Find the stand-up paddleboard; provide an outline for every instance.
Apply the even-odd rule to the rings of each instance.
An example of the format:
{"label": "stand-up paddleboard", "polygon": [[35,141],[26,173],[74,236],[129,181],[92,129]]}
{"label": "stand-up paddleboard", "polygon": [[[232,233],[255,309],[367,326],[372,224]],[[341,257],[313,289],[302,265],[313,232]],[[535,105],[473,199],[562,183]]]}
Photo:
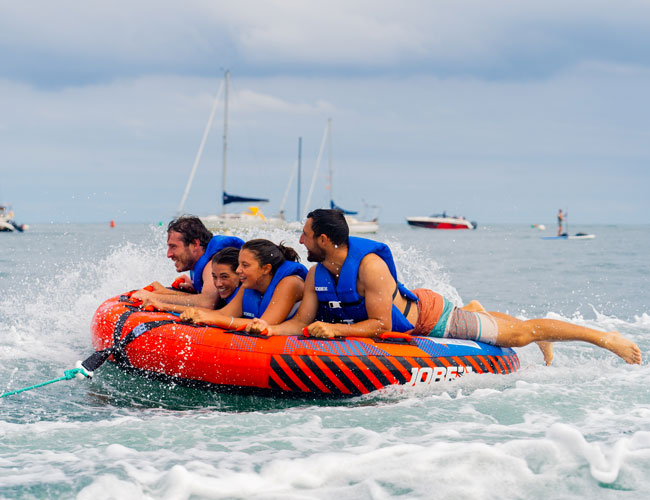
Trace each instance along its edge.
{"label": "stand-up paddleboard", "polygon": [[541,237],[541,239],[550,240],[559,240],[576,239],[580,239],[584,240],[589,239],[594,239],[596,235],[592,234],[582,233],[577,233],[574,235],[568,235],[566,232],[561,235],[557,236],[551,236]]}
{"label": "stand-up paddleboard", "polygon": [[[564,219],[566,223],[566,232],[556,236],[541,237],[542,239],[551,240],[557,240],[578,239],[583,240],[592,239],[596,238],[594,234],[582,233],[582,232],[571,235],[568,234],[568,230],[569,226],[568,221],[568,208],[567,208],[564,215]],[[561,230],[561,219],[559,222],[560,225],[559,230]]]}

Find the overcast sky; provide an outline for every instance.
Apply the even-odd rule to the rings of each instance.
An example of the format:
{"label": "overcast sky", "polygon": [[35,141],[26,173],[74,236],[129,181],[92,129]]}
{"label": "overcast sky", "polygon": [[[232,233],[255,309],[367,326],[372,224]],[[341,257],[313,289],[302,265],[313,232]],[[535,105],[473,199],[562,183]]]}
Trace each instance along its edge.
{"label": "overcast sky", "polygon": [[[650,1],[465,1],[235,1],[16,1],[0,0],[0,199],[12,203],[18,222],[166,222],[177,210],[225,69],[231,72],[227,191],[235,194],[266,196],[272,201],[261,207],[268,216],[278,211],[298,153],[298,137],[302,137],[302,200],[306,199],[327,120],[332,118],[333,192],[337,203],[349,209],[361,209],[364,202],[381,207],[380,222],[402,222],[405,216],[447,211],[484,223],[553,223],[557,209],[567,207],[574,223],[650,223],[650,5]],[[220,212],[223,110],[220,104],[184,211],[201,215]],[[327,203],[325,154],[312,199],[312,208]],[[285,208],[290,218],[297,216],[295,184]]]}

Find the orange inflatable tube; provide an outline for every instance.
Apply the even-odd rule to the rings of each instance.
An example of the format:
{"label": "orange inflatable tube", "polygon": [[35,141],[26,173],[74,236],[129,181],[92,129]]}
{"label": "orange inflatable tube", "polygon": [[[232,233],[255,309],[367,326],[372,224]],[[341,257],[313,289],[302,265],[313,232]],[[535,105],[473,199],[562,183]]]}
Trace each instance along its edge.
{"label": "orange inflatable tube", "polygon": [[452,380],[467,373],[512,373],[520,367],[518,357],[512,349],[495,347],[478,342],[411,336],[407,334],[389,333],[375,339],[356,338],[320,339],[303,336],[263,336],[182,322],[175,314],[153,311],[144,311],[134,305],[127,294],[109,299],[98,308],[91,322],[92,341],[94,349],[110,354],[109,360],[123,369],[147,376],[173,380],[186,385],[226,390],[320,397],[361,395],[392,385],[420,385]]}

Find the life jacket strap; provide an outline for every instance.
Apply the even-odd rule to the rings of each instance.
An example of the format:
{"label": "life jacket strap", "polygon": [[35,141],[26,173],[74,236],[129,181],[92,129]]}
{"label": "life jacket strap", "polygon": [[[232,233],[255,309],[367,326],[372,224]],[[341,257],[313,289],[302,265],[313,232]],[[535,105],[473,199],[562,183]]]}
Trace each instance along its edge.
{"label": "life jacket strap", "polygon": [[409,312],[412,304],[413,302],[407,299],[407,304],[403,312],[404,317],[407,318]]}

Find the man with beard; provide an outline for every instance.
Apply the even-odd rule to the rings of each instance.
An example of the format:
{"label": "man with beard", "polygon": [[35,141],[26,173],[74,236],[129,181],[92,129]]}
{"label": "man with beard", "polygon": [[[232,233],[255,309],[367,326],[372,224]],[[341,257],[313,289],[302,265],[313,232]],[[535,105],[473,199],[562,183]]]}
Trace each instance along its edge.
{"label": "man with beard", "polygon": [[[325,337],[346,336],[373,337],[383,332],[399,328],[402,332],[412,328],[407,319],[408,315],[417,310],[416,303],[418,298],[397,281],[395,269],[390,251],[386,245],[371,240],[349,237],[349,229],[343,213],[337,210],[319,209],[309,213],[300,240],[308,252],[308,260],[318,264],[310,269],[306,279],[302,304],[293,319],[272,327],[257,319],[249,329],[256,331],[268,330],[273,335],[288,335],[300,333],[305,326],[311,335]],[[385,257],[391,262],[388,266]]]}
{"label": "man with beard", "polygon": [[503,347],[521,347],[533,342],[537,342],[548,365],[553,359],[552,341],[583,341],[611,351],[630,364],[641,364],[641,352],[636,344],[615,331],[604,332],[558,320],[539,318],[523,321],[500,312],[488,312],[475,300],[463,307],[458,307],[434,291],[423,289],[409,290],[398,282],[393,257],[387,245],[371,240],[349,236],[349,230],[342,211],[319,209],[309,213],[299,241],[308,249],[308,260],[318,264],[310,269],[305,282],[303,300],[294,318],[272,327],[262,320],[255,320],[246,328],[255,333],[266,329],[270,335],[287,335],[298,334],[305,328],[309,335],[328,338],[341,336],[374,337],[386,331],[408,332],[414,335],[479,341]]}
{"label": "man with beard", "polygon": [[187,306],[196,306],[214,309],[219,299],[219,293],[214,283],[211,266],[207,265],[215,254],[225,248],[230,247],[241,248],[244,242],[239,238],[232,236],[213,235],[205,226],[198,217],[190,216],[181,216],[171,221],[168,226],[167,249],[167,257],[173,261],[178,272],[190,271],[190,276],[188,281],[186,274],[177,280],[179,290],[171,290],[156,282],[149,285],[153,291],[143,289],[136,292],[133,296],[138,299]]}

